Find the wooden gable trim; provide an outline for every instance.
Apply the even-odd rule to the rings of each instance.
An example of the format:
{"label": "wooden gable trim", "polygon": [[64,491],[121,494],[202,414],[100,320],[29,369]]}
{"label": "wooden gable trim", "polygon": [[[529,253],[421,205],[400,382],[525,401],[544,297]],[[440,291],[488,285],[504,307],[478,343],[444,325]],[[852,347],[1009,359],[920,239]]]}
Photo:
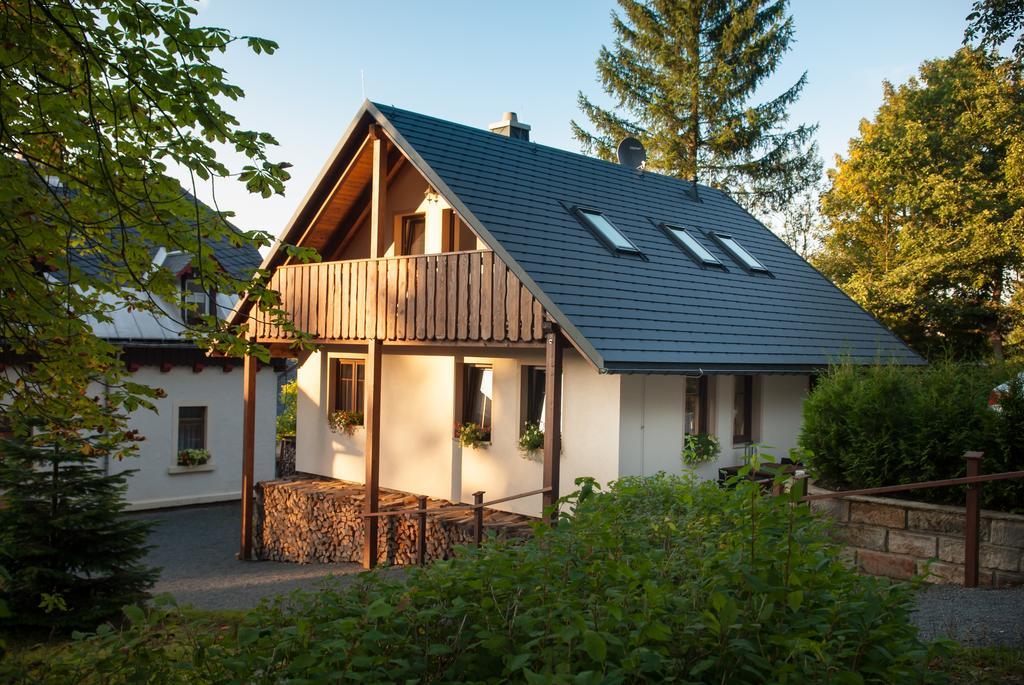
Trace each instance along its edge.
{"label": "wooden gable trim", "polygon": [[[359,172],[367,173],[363,167],[372,167],[372,158],[368,161],[371,154],[372,137],[368,135],[364,139],[347,165],[326,195],[316,212],[307,225],[306,229],[295,244],[299,247],[310,247],[309,243],[312,237],[320,230],[325,229],[329,231],[335,227],[323,227],[323,221],[328,215],[329,210],[334,208],[332,204],[340,189],[347,183],[351,181],[359,182],[364,187],[370,182],[371,176],[364,179],[360,178]],[[359,193],[350,203],[350,207],[343,213],[342,218],[351,211],[351,206],[357,202],[363,191],[361,189]],[[288,264],[292,263],[292,258],[288,257],[284,263]]]}

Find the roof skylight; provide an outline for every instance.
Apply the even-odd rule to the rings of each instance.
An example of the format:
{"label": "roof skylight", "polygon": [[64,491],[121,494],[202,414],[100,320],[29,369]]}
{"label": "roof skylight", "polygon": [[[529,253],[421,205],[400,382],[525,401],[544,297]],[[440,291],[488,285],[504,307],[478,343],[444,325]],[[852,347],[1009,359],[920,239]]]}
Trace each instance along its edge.
{"label": "roof skylight", "polygon": [[640,250],[616,227],[600,211],[581,208],[577,208],[576,213],[599,238],[615,251],[634,254],[640,254]]}
{"label": "roof skylight", "polygon": [[706,266],[714,266],[723,267],[720,260],[704,247],[688,229],[668,224],[661,225],[665,231],[689,253],[692,258],[700,264]]}
{"label": "roof skylight", "polygon": [[714,232],[710,235],[725,249],[731,254],[736,261],[750,271],[768,274],[772,273],[763,264],[737,242],[732,236],[725,234]]}

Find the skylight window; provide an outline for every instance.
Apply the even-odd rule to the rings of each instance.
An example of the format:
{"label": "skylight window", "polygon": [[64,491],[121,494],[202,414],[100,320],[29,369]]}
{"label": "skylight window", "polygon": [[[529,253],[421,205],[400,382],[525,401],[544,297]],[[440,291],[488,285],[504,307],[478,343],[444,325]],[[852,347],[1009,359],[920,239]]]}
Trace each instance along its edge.
{"label": "skylight window", "polygon": [[691,232],[684,228],[663,223],[662,227],[668,234],[672,238],[696,261],[703,266],[714,266],[724,268],[719,259],[716,257],[701,244]]}
{"label": "skylight window", "polygon": [[614,251],[635,254],[640,254],[640,250],[617,228],[599,211],[581,208],[577,208],[576,213],[595,234]]}
{"label": "skylight window", "polygon": [[737,242],[732,236],[720,233],[712,233],[712,235],[717,242],[732,255],[735,260],[751,272],[765,273],[770,275],[770,271],[757,259]]}

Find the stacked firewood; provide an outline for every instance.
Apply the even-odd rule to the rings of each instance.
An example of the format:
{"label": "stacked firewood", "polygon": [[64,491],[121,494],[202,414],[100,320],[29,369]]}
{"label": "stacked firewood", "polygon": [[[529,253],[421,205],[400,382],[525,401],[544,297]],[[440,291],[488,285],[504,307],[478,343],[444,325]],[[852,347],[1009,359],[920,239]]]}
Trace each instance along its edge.
{"label": "stacked firewood", "polygon": [[[258,483],[257,491],[255,548],[259,559],[305,563],[361,562],[364,534],[363,513],[365,493],[362,485],[343,481],[306,477]],[[470,544],[474,541],[474,522],[472,510],[454,505],[449,501],[430,499],[427,508],[434,510],[427,516],[426,557],[428,561],[451,558],[457,545]],[[379,521],[378,563],[408,565],[417,563],[418,516],[414,515],[382,516]],[[530,519],[524,516],[485,509],[484,520],[485,536],[493,534],[503,538],[520,538],[530,535]],[[414,509],[419,505],[415,496],[381,488],[380,511]]]}

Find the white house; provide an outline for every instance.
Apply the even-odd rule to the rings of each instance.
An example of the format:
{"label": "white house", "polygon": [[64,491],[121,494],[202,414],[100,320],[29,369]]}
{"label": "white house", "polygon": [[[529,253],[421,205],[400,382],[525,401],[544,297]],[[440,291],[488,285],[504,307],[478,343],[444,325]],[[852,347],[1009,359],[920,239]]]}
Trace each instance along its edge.
{"label": "white house", "polygon": [[[122,357],[133,381],[165,390],[164,398],[155,400],[156,412],[141,407],[130,415],[128,426],[144,436],[137,457],[107,463],[110,472],[137,470],[128,480],[127,500],[131,509],[144,509],[231,500],[238,500],[241,490],[243,417],[241,359],[212,358],[182,335],[185,318],[200,313],[226,315],[237,298],[205,292],[191,276],[189,255],[160,248],[154,250],[154,262],[177,275],[182,298],[198,305],[198,311],[183,311],[180,302],[159,302],[163,315],[123,308],[114,310],[111,321],[92,324],[97,335],[122,347]],[[261,479],[274,478],[277,367],[268,364],[256,374],[259,393],[255,434],[255,475]],[[218,263],[238,277],[249,274],[259,265],[260,257],[256,248],[224,245],[211,245]],[[201,450],[193,453],[202,459],[204,450],[208,457],[204,464],[190,464],[184,450]],[[94,388],[100,396],[103,388]]]}
{"label": "white house", "polygon": [[[532,143],[528,129],[512,113],[486,131],[366,101],[282,235],[280,241],[315,249],[323,261],[300,265],[276,248],[264,262],[296,327],[311,334],[320,347],[299,359],[297,470],[366,484],[368,511],[375,511],[377,486],[465,502],[482,490],[488,500],[535,492],[495,507],[536,516],[583,475],[606,481],[627,475],[681,471],[680,453],[686,433],[712,433],[722,444],[720,459],[700,469],[711,478],[719,466],[737,464],[752,443],[768,444],[782,457],[796,444],[812,373],[840,357],[866,363],[881,358],[920,364],[920,358],[723,192],[689,182]],[[293,355],[289,333],[256,316],[251,302],[242,301],[233,314],[278,356]],[[517,446],[526,422],[546,423],[542,458],[526,458]],[[467,422],[481,425],[485,445],[469,449],[453,439],[453,427]],[[329,430],[328,417],[337,410],[363,422],[349,434]],[[374,540],[375,518],[367,517],[367,540]]]}

